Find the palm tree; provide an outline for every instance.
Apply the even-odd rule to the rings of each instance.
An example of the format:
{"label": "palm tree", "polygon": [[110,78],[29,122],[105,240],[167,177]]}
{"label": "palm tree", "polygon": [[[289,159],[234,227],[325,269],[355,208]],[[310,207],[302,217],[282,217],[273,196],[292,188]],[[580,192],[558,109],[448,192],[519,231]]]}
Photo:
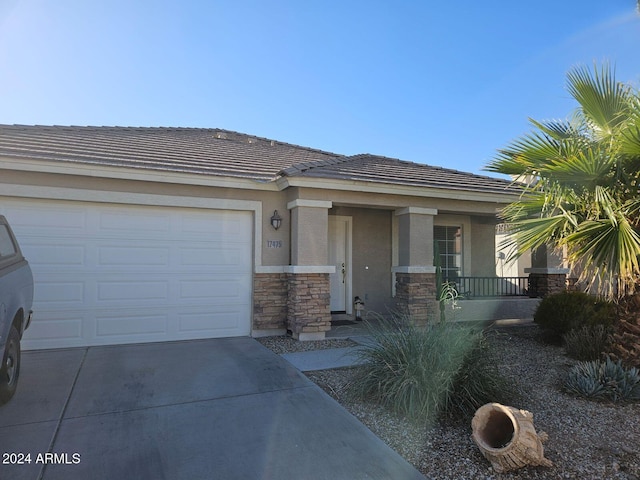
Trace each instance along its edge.
{"label": "palm tree", "polygon": [[617,82],[610,66],[606,64],[599,68],[576,67],[567,74],[567,89],[579,105],[571,117],[565,120],[538,121],[529,119],[535,130],[512,142],[489,163],[486,170],[510,175],[524,182],[524,192],[519,200],[505,208],[502,213],[513,234],[510,244],[516,257],[529,250],[548,245],[557,248],[565,248],[569,262],[582,268],[581,279],[591,291],[613,298],[634,292],[639,285],[640,225],[640,95],[632,85]]}

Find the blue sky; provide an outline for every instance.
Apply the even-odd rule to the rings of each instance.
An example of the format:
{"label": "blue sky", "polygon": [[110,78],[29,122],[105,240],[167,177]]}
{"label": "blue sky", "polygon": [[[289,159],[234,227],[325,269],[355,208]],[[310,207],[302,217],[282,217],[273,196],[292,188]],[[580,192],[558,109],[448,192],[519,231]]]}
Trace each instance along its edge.
{"label": "blue sky", "polygon": [[300,0],[296,1],[188,0],[0,0],[0,124],[32,124],[218,127],[344,154],[371,153],[479,173],[498,149],[529,130],[527,119],[565,118],[575,106],[565,91],[565,74],[572,66],[608,60],[616,65],[617,79],[640,84],[640,19],[634,0],[457,1]]}

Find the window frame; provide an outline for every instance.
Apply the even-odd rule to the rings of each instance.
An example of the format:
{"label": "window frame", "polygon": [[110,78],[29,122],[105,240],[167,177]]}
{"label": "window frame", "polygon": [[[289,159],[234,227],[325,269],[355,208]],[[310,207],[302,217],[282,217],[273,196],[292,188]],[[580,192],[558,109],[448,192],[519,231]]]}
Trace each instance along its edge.
{"label": "window frame", "polygon": [[[444,278],[452,278],[447,275],[446,272],[454,271],[454,268],[450,268],[448,261],[446,266],[441,263],[441,261],[436,261],[435,254],[436,245],[438,245],[438,254],[441,258],[444,256],[457,256],[459,260],[459,264],[457,267],[457,277],[464,276],[465,268],[464,270],[465,263],[464,226],[460,223],[448,223],[444,224],[438,223],[433,225],[434,258],[434,264],[437,265],[439,264]],[[459,252],[451,253],[447,251],[443,253],[440,249],[440,242],[445,242],[459,245]],[[438,228],[445,229],[445,239],[441,240],[437,239],[436,230]],[[459,234],[459,241],[455,237],[457,233],[451,238],[449,238],[448,233],[449,229],[455,229]]]}

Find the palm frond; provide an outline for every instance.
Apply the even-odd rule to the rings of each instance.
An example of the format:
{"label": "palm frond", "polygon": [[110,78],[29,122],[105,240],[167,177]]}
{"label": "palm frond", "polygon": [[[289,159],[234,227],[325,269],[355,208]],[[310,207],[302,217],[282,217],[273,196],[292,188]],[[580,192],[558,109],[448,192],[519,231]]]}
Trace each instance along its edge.
{"label": "palm frond", "polygon": [[529,117],[529,122],[546,134],[557,141],[567,140],[573,137],[577,132],[573,125],[569,122],[565,120],[555,120],[537,121]]}
{"label": "palm frond", "polygon": [[640,157],[640,117],[635,123],[628,126],[621,134],[620,145],[621,153],[634,157]]}
{"label": "palm frond", "polygon": [[616,207],[618,207],[617,203],[607,189],[601,186],[596,186],[595,189],[594,202],[596,209],[595,215],[599,218],[604,215],[615,227],[617,224]]}
{"label": "palm frond", "polygon": [[510,229],[511,237],[504,242],[504,246],[510,249],[514,250],[513,258],[507,258],[508,262],[530,250],[534,250],[547,244],[554,239],[559,239],[563,237],[562,232],[574,229],[571,220],[564,215],[558,215],[541,218],[528,219],[515,222],[510,225]]}
{"label": "palm frond", "polygon": [[586,148],[586,149],[574,152],[552,160],[547,164],[545,169],[541,169],[540,175],[550,177],[562,184],[579,187],[584,189],[602,182],[612,170],[615,156],[608,154],[608,152],[598,148]]}
{"label": "palm frond", "polygon": [[632,286],[635,282],[629,280],[638,275],[638,257],[640,253],[640,235],[631,225],[627,218],[616,212],[615,222],[608,218],[583,222],[576,231],[566,237],[566,243],[570,245],[569,260],[574,262],[582,261],[584,268],[584,277],[590,276],[598,279],[600,283],[599,288],[605,290],[615,285],[617,291],[623,291],[625,286]]}
{"label": "palm frond", "polygon": [[577,100],[584,115],[596,133],[603,137],[612,135],[620,125],[627,118],[632,97],[630,87],[616,81],[614,73],[608,64],[604,64],[600,70],[594,66],[593,72],[584,66],[577,67],[567,74],[568,81],[567,90]]}
{"label": "palm frond", "polygon": [[561,146],[559,142],[551,137],[539,132],[532,132],[513,142],[504,149],[499,150],[497,157],[489,163],[485,169],[496,173],[501,173],[513,175],[519,175],[536,174],[537,170],[546,163],[549,158],[554,158],[559,156],[561,150]]}

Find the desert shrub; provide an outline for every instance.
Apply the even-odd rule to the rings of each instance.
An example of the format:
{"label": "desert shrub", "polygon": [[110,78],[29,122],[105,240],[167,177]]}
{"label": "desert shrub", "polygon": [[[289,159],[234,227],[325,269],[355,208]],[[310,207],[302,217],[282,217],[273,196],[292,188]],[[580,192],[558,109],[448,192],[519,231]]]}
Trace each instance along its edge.
{"label": "desert shrub", "polygon": [[495,368],[483,368],[487,363],[482,361],[488,347],[482,341],[482,332],[474,328],[445,322],[418,328],[405,322],[392,321],[384,323],[371,331],[372,340],[358,352],[365,365],[361,366],[351,387],[351,393],[358,398],[371,400],[384,406],[394,412],[416,420],[431,421],[440,413],[446,411],[474,412],[476,408],[490,401],[499,401],[498,395],[506,391],[505,384]]}
{"label": "desert shrub", "polygon": [[583,361],[597,360],[602,357],[602,353],[607,351],[609,343],[609,338],[612,328],[604,325],[584,325],[567,332],[562,336],[566,352],[572,358]]}
{"label": "desert shrub", "polygon": [[553,335],[560,337],[572,330],[585,325],[612,325],[615,318],[615,306],[609,302],[582,292],[562,292],[562,293],[550,295],[542,299],[534,315],[534,322]]}
{"label": "desert shrub", "polygon": [[636,368],[626,369],[620,361],[616,362],[607,357],[605,361],[580,362],[570,370],[565,381],[564,387],[566,391],[583,397],[599,399],[607,399],[615,402],[627,400],[640,400],[640,375]]}

